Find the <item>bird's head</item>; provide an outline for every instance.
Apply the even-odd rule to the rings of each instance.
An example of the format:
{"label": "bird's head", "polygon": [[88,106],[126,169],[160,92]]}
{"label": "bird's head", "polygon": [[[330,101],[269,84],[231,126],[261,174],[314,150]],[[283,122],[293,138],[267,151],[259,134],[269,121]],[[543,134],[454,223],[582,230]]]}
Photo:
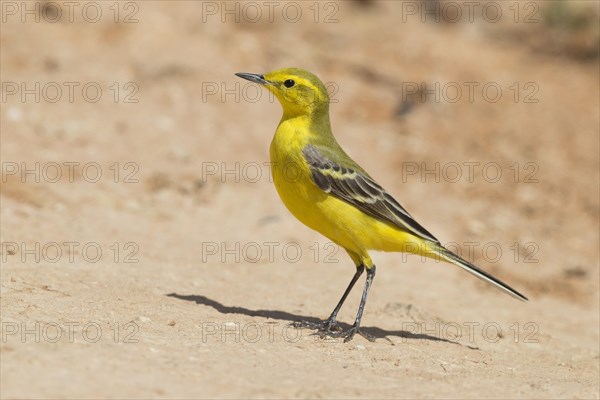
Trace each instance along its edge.
{"label": "bird's head", "polygon": [[308,71],[296,68],[282,68],[265,74],[241,73],[235,74],[244,79],[260,84],[276,96],[281,104],[284,112],[284,116],[293,117],[303,115],[310,115],[318,113],[328,113],[329,97],[325,86],[318,77]]}

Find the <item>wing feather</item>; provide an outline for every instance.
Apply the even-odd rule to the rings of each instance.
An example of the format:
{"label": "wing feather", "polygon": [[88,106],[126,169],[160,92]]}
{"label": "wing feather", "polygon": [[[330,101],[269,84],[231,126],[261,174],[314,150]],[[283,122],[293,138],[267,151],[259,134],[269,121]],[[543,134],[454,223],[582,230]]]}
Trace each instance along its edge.
{"label": "wing feather", "polygon": [[313,182],[322,190],[356,207],[363,212],[376,218],[387,222],[416,236],[435,243],[440,243],[436,238],[412,218],[410,214],[388,193],[367,174],[356,168],[346,166],[327,157],[320,152],[316,146],[310,145],[304,149],[303,154],[310,168]]}

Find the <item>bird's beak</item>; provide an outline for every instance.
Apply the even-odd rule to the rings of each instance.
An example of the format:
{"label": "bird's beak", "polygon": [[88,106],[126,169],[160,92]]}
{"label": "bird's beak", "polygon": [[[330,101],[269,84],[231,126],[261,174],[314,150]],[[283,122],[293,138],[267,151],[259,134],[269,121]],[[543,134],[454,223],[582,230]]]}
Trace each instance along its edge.
{"label": "bird's beak", "polygon": [[247,80],[253,82],[263,85],[267,85],[272,83],[266,80],[265,80],[264,76],[259,74],[247,73],[236,73],[235,75],[242,78]]}

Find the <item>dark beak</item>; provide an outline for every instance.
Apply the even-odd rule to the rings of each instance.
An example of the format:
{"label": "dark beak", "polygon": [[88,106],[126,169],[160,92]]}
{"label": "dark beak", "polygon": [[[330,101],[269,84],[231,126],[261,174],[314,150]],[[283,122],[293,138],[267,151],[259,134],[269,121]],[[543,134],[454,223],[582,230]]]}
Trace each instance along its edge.
{"label": "dark beak", "polygon": [[247,80],[253,82],[264,85],[268,84],[272,83],[266,80],[265,80],[264,76],[259,74],[247,73],[236,73],[235,75],[242,78]]}

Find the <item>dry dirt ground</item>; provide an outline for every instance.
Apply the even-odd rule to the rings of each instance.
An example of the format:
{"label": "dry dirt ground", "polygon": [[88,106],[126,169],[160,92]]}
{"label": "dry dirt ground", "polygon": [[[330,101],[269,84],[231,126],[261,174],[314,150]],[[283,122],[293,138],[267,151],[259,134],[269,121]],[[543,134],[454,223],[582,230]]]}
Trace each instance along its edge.
{"label": "dry dirt ground", "polygon": [[[480,5],[469,22],[466,4],[456,1],[464,16],[447,15],[438,23],[421,14],[421,2],[253,3],[260,13],[232,2],[76,2],[71,15],[66,3],[2,2],[1,220],[1,397],[9,398],[599,398],[599,86],[596,31],[586,28],[589,17],[597,26],[597,2],[578,3],[573,16],[554,3],[517,3],[519,15],[504,2],[502,20],[492,24]],[[332,125],[341,144],[429,230],[444,242],[530,297],[529,303],[518,302],[455,267],[400,254],[374,254],[378,270],[362,323],[377,341],[321,339],[288,326],[291,321],[327,317],[355,270],[345,253],[295,220],[280,202],[268,175],[268,145],[281,114],[279,104],[234,76],[235,72],[265,72],[285,65],[311,69],[330,85]],[[340,314],[340,321],[351,323],[358,305],[361,281]],[[21,7],[41,7],[39,23]]]}

